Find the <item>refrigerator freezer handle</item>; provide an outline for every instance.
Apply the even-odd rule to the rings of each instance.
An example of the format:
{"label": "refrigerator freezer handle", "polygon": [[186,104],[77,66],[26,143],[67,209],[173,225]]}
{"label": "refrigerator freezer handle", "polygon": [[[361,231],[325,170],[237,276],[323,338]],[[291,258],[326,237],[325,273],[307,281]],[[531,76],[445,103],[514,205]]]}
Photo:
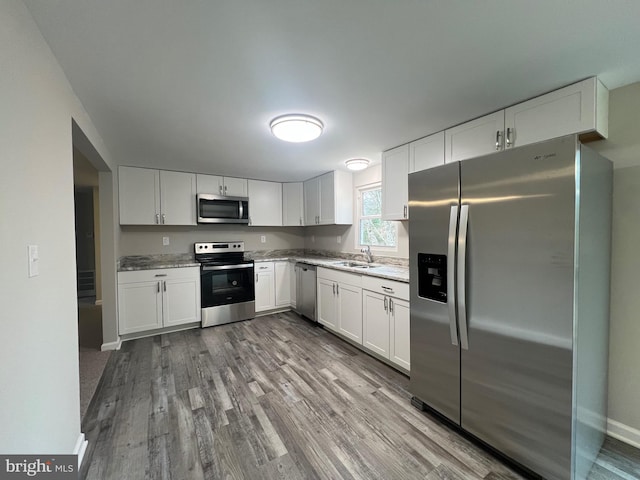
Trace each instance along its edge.
{"label": "refrigerator freezer handle", "polygon": [[457,294],[458,300],[458,316],[460,335],[460,342],[462,349],[469,350],[468,337],[468,329],[466,311],[466,260],[467,238],[469,210],[469,205],[462,205],[460,211],[460,219],[458,231],[458,241],[457,278],[458,290]]}
{"label": "refrigerator freezer handle", "polygon": [[450,212],[448,243],[447,278],[447,302],[450,326],[451,343],[458,346],[458,336],[456,322],[456,297],[455,278],[456,238],[458,218],[458,206],[452,206]]}

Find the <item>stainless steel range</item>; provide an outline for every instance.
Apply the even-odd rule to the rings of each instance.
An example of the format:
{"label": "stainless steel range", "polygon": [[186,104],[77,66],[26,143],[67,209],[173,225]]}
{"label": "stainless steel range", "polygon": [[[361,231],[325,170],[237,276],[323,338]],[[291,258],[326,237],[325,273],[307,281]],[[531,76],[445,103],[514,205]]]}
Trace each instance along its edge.
{"label": "stainless steel range", "polygon": [[213,242],[209,243],[194,243],[195,260],[201,263],[201,291],[202,327],[217,325],[253,318],[255,313],[254,261],[244,259],[244,242]]}

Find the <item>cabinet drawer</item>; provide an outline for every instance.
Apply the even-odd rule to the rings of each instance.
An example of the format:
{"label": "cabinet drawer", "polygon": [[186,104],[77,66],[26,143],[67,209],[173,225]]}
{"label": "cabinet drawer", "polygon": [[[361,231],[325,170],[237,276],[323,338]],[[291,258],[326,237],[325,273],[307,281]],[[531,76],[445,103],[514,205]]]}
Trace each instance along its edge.
{"label": "cabinet drawer", "polygon": [[336,282],[354,286],[359,287],[362,285],[362,276],[360,275],[332,269],[319,267],[317,270],[317,277]]}
{"label": "cabinet drawer", "polygon": [[362,288],[382,294],[406,300],[409,300],[409,284],[407,283],[394,281],[365,275],[362,279]]}
{"label": "cabinet drawer", "polygon": [[274,262],[255,262],[254,267],[255,274],[256,273],[260,273],[273,272],[274,270]]}
{"label": "cabinet drawer", "polygon": [[118,284],[124,284],[141,282],[165,280],[171,279],[192,278],[199,278],[199,267],[177,267],[175,268],[170,268],[146,270],[128,271],[124,271],[118,272]]}

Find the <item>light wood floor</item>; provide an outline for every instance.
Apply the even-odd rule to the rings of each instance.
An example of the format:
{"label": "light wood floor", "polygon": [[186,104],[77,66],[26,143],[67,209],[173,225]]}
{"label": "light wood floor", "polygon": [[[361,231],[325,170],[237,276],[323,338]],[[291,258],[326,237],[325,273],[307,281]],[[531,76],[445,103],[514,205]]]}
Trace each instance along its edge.
{"label": "light wood floor", "polygon": [[[426,479],[503,480],[524,478],[497,459],[409,404],[408,378],[328,333],[289,312],[218,327],[198,329],[126,342],[111,357],[82,425],[90,443],[81,472],[86,479],[163,479],[186,480],[211,479]],[[590,478],[595,479],[640,479],[640,457],[635,450],[610,439]]]}

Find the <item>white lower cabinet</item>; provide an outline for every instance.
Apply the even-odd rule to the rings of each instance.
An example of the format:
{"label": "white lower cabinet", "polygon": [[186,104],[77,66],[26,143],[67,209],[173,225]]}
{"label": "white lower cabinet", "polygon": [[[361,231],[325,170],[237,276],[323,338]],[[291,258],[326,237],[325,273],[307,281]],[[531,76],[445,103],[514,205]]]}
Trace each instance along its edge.
{"label": "white lower cabinet", "polygon": [[318,319],[320,323],[357,343],[362,345],[362,290],[361,285],[362,279],[360,275],[322,268],[317,268],[317,297]]}
{"label": "white lower cabinet", "polygon": [[143,332],[165,327],[176,326],[200,321],[200,272],[198,267],[179,268],[118,272],[118,301],[119,335]]}
{"label": "white lower cabinet", "polygon": [[257,262],[254,267],[255,271],[255,311],[257,312],[274,309],[276,305],[275,286],[274,262]]}
{"label": "white lower cabinet", "polygon": [[408,284],[365,276],[362,283],[363,341],[363,346],[404,369],[410,370],[410,341],[409,288]]}
{"label": "white lower cabinet", "polygon": [[275,264],[275,307],[287,307],[296,303],[292,298],[292,278],[294,277],[293,272],[293,263],[286,261],[277,261]]}

